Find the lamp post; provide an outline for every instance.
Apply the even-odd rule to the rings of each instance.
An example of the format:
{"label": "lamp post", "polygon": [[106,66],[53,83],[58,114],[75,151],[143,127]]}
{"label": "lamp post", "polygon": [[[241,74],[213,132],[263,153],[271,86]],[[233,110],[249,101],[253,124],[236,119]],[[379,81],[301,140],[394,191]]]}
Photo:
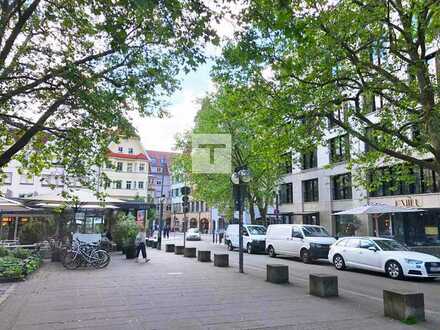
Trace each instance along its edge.
{"label": "lamp post", "polygon": [[243,274],[243,220],[244,198],[247,184],[251,181],[251,176],[249,170],[245,166],[241,166],[236,168],[234,172],[231,176],[231,181],[233,186],[235,205],[239,212],[239,272]]}
{"label": "lamp post", "polygon": [[161,250],[162,231],[163,213],[163,206],[165,199],[165,195],[162,195],[160,199],[159,224],[159,229],[158,238],[157,249],[160,250]]}

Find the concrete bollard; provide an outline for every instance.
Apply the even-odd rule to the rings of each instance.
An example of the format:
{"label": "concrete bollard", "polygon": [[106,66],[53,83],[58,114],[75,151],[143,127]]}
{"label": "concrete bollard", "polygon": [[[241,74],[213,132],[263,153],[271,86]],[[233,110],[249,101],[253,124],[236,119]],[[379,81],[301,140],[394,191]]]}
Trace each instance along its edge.
{"label": "concrete bollard", "polygon": [[280,284],[289,282],[289,276],[288,267],[287,265],[277,264],[267,264],[267,280],[268,282]]}
{"label": "concrete bollard", "polygon": [[309,293],[312,295],[322,297],[331,297],[338,296],[338,280],[337,276],[335,276],[324,274],[309,274]]}
{"label": "concrete bollard", "polygon": [[196,256],[196,248],[190,247],[185,247],[184,250],[184,257],[193,258],[197,257]]}
{"label": "concrete bollard", "polygon": [[174,252],[175,250],[175,245],[173,244],[166,244],[165,247],[165,251],[168,252]]}
{"label": "concrete bollard", "polygon": [[229,265],[229,255],[227,254],[214,254],[214,266],[219,267],[228,267]]}
{"label": "concrete bollard", "polygon": [[413,319],[417,321],[425,321],[424,298],[424,294],[411,292],[399,291],[383,290],[384,315],[388,317],[402,321]]}
{"label": "concrete bollard", "polygon": [[201,262],[211,262],[211,252],[209,250],[205,251],[199,250],[198,253],[198,261]]}
{"label": "concrete bollard", "polygon": [[181,246],[175,245],[175,249],[174,251],[176,255],[183,255],[184,253],[184,246]]}

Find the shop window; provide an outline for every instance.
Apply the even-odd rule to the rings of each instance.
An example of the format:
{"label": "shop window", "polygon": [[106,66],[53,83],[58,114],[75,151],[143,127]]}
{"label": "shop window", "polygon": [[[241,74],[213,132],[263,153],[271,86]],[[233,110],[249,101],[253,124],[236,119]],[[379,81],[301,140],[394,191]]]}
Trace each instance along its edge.
{"label": "shop window", "polygon": [[319,200],[318,185],[318,179],[314,179],[310,180],[302,181],[303,195],[304,202],[312,202],[317,201]]}
{"label": "shop window", "polygon": [[292,183],[286,183],[280,185],[280,189],[279,194],[280,204],[285,204],[292,203],[293,201],[293,194]]}
{"label": "shop window", "polygon": [[320,225],[319,213],[314,213],[316,214],[311,214],[303,215],[303,224],[316,225]]}
{"label": "shop window", "polygon": [[332,177],[332,179],[333,197],[332,195],[333,200],[350,199],[352,199],[352,191],[351,174],[349,173],[345,173],[347,174],[337,175]]}
{"label": "shop window", "polygon": [[301,163],[301,168],[304,170],[314,168],[318,167],[317,166],[317,149],[314,150],[314,151],[302,154]]}
{"label": "shop window", "polygon": [[349,138],[348,133],[344,135],[338,136],[334,138],[330,139],[329,143],[330,149],[330,161],[331,163],[335,163],[347,160],[350,158],[350,153]]}
{"label": "shop window", "polygon": [[336,237],[355,236],[356,232],[359,228],[359,223],[353,215],[338,215],[334,216],[335,221]]}

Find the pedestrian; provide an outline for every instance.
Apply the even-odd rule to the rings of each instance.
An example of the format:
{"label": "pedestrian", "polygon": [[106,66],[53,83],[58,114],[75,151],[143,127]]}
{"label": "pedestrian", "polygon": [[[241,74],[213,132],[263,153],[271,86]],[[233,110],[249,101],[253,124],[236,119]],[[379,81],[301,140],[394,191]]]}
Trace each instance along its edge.
{"label": "pedestrian", "polygon": [[145,245],[146,239],[146,235],[143,227],[139,227],[139,230],[135,240],[135,244],[137,249],[136,258],[136,262],[139,262],[139,254],[142,253],[143,262],[145,263],[149,261],[149,259],[147,259],[146,249]]}
{"label": "pedestrian", "polygon": [[166,225],[166,235],[167,239],[169,239],[170,229],[170,225]]}

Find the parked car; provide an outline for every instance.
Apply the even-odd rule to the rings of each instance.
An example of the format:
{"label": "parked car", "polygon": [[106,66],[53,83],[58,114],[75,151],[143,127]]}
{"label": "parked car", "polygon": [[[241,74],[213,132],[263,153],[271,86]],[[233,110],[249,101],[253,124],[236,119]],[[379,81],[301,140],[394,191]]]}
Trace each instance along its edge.
{"label": "parked car", "polygon": [[411,251],[400,243],[392,239],[373,237],[347,237],[339,240],[331,246],[328,258],[331,263],[333,263],[336,269],[341,270],[348,268],[354,268],[363,269],[385,273],[391,278],[396,279],[402,279],[405,277],[440,277],[440,258],[428,254]]}
{"label": "parked car", "polygon": [[[243,224],[243,248],[250,254],[257,252],[265,251],[266,227],[261,225],[253,225]],[[227,228],[225,238],[225,243],[231,252],[235,248],[239,248],[239,224],[230,224]]]}
{"label": "parked car", "polygon": [[322,258],[327,259],[330,245],[336,242],[335,238],[330,236],[324,227],[315,225],[285,224],[275,224],[270,226],[269,224],[266,235],[266,249],[270,257],[275,257],[278,255],[283,255],[296,257],[300,257],[303,262],[308,263],[314,260]]}
{"label": "parked car", "polygon": [[198,228],[189,228],[186,234],[186,240],[190,240],[199,241],[201,240],[201,236],[200,232]]}

